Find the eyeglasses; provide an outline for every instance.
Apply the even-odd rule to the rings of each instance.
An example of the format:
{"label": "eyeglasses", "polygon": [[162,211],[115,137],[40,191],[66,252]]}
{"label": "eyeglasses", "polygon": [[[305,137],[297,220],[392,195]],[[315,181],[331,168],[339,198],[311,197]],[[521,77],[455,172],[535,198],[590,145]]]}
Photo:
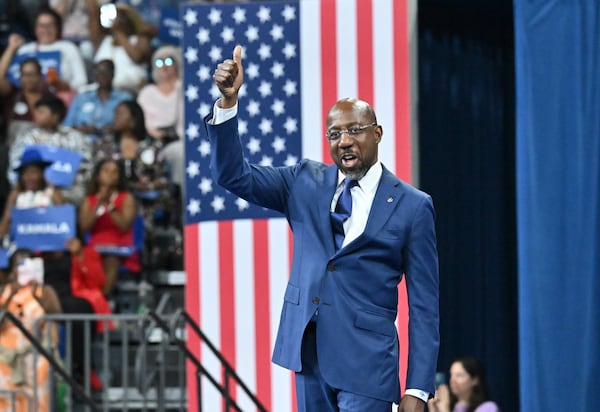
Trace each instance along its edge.
{"label": "eyeglasses", "polygon": [[154,61],[154,65],[158,68],[167,67],[173,66],[175,63],[174,59],[171,57],[167,57],[163,58],[159,58]]}
{"label": "eyeglasses", "polygon": [[43,28],[43,29],[52,28],[56,27],[56,24],[53,22],[38,22],[37,24],[36,22],[36,27]]}
{"label": "eyeglasses", "polygon": [[341,138],[342,134],[346,133],[349,137],[355,137],[361,134],[368,128],[372,127],[377,126],[377,122],[372,123],[367,125],[358,126],[354,126],[347,129],[342,129],[340,130],[334,129],[327,131],[325,135],[329,141],[335,141]]}
{"label": "eyeglasses", "polygon": [[32,72],[24,71],[20,73],[21,78],[22,77],[39,77],[42,75],[38,72]]}

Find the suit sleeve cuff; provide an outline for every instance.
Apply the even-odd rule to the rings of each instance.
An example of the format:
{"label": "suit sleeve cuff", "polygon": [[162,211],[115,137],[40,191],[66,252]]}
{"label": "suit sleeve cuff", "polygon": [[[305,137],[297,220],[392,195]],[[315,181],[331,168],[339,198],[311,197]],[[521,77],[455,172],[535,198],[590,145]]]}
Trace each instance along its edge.
{"label": "suit sleeve cuff", "polygon": [[209,123],[209,124],[216,125],[222,124],[236,116],[238,111],[238,107],[237,102],[233,107],[226,109],[220,108],[218,105],[218,101],[216,101],[213,107],[213,116]]}
{"label": "suit sleeve cuff", "polygon": [[405,395],[408,395],[416,397],[422,400],[423,400],[426,404],[429,398],[429,393],[418,389],[406,389],[405,391]]}

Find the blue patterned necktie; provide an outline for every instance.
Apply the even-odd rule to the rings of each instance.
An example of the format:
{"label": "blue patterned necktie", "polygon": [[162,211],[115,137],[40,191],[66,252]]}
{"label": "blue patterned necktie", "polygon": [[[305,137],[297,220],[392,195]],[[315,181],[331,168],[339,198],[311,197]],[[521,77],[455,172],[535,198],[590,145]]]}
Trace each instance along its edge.
{"label": "blue patterned necktie", "polygon": [[335,211],[330,214],[336,250],[339,250],[342,246],[345,236],[343,224],[350,216],[352,212],[352,203],[351,188],[358,185],[358,181],[346,178],[344,182],[344,187],[335,207]]}

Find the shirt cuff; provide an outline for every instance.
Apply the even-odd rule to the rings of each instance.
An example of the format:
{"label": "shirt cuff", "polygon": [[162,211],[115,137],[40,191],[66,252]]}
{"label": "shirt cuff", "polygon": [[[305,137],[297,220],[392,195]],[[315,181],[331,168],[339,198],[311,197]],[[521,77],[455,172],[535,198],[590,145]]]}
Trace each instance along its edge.
{"label": "shirt cuff", "polygon": [[405,395],[408,395],[416,397],[422,400],[423,400],[426,404],[429,398],[429,393],[418,389],[406,389],[405,391]]}
{"label": "shirt cuff", "polygon": [[218,106],[219,101],[217,100],[213,107],[213,116],[209,123],[209,124],[216,125],[222,124],[236,116],[238,111],[238,106],[237,101],[235,105],[230,108],[224,109]]}

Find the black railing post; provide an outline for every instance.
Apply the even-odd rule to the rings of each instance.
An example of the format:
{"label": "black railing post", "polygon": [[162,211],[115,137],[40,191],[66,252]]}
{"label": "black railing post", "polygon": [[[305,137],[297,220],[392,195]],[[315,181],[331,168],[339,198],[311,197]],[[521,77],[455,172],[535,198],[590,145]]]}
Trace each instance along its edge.
{"label": "black railing post", "polygon": [[[212,385],[220,392],[226,403],[226,410],[229,412],[232,407],[234,411],[242,412],[230,393],[230,377],[241,388],[254,404],[259,412],[267,412],[267,410],[250,390],[216,347],[201,330],[199,326],[184,310],[180,309],[174,313],[168,324],[158,315],[153,310],[146,313],[145,317],[151,317],[162,330],[169,331],[172,343],[179,347],[187,359],[193,363],[197,369],[197,383],[199,410],[201,410],[201,377],[205,376]],[[220,384],[204,367],[200,361],[192,352],[188,347],[186,342],[177,337],[177,325],[183,320],[183,326],[189,326],[200,338],[200,339],[218,359],[223,368],[225,376],[225,381],[224,385]]]}

